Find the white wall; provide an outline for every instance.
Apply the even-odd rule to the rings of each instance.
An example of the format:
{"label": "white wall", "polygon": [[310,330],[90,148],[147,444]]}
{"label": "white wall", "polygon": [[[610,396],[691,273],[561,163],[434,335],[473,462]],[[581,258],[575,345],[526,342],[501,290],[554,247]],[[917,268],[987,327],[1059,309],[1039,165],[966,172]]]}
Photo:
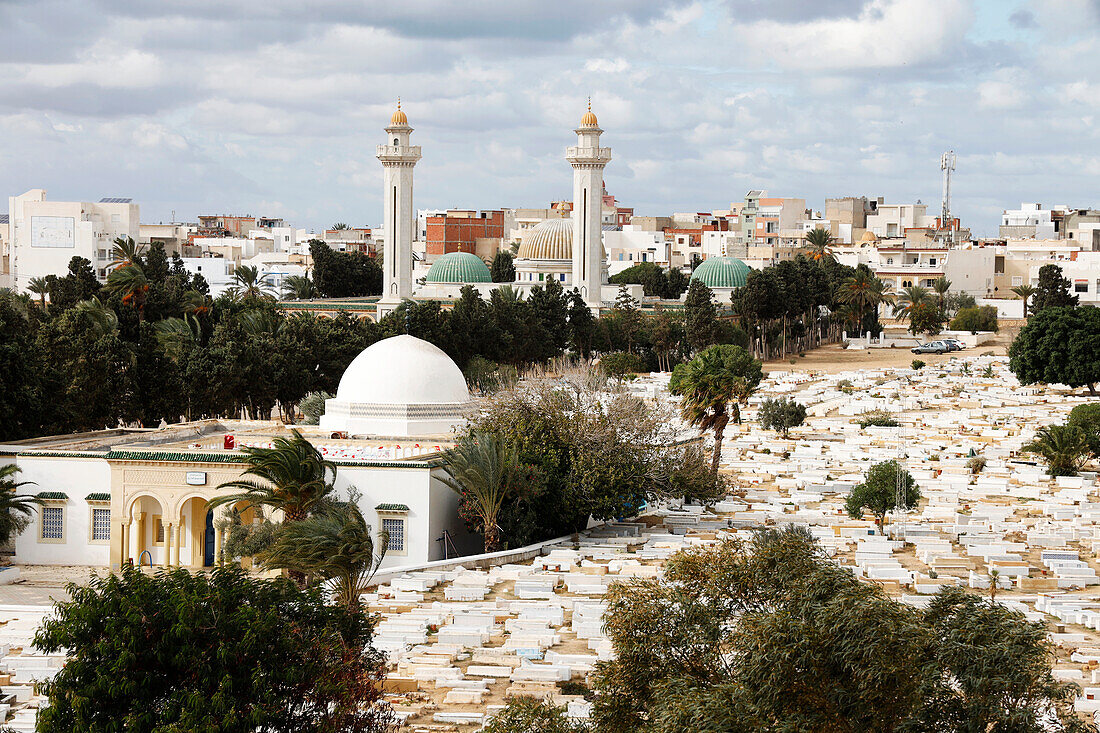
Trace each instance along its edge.
{"label": "white wall", "polygon": [[100,279],[104,279],[114,239],[121,236],[130,236],[136,241],[140,238],[139,209],[137,204],[47,201],[45,190],[35,189],[9,199],[11,254],[9,263],[14,287],[24,292],[32,278],[65,274],[72,257],[79,256],[90,260]]}
{"label": "white wall", "polygon": [[[39,542],[41,511],[36,511],[31,524],[15,541],[15,562],[29,564],[107,566],[109,562],[110,544],[89,545],[91,508],[84,498],[90,493],[97,492],[109,493],[111,484],[109,464],[101,459],[52,458],[20,456],[15,461],[22,469],[16,480],[33,482],[37,485],[22,487],[20,494],[35,494],[45,491],[59,491],[68,494],[68,501],[61,505],[52,503],[48,506],[64,506],[64,542]],[[103,508],[110,505],[94,505]]]}

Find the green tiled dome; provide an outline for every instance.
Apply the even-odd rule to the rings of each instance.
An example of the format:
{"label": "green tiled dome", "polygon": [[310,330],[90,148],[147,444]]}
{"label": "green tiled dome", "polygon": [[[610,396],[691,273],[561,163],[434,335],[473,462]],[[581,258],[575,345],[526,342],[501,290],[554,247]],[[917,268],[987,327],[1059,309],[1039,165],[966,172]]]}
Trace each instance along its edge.
{"label": "green tiled dome", "polygon": [[711,257],[699,264],[691,276],[691,280],[698,280],[710,288],[738,288],[745,285],[747,276],[751,270],[745,263],[735,257]]}
{"label": "green tiled dome", "polygon": [[481,259],[472,253],[458,251],[446,253],[437,258],[428,271],[425,278],[425,283],[487,283],[492,282],[490,271]]}

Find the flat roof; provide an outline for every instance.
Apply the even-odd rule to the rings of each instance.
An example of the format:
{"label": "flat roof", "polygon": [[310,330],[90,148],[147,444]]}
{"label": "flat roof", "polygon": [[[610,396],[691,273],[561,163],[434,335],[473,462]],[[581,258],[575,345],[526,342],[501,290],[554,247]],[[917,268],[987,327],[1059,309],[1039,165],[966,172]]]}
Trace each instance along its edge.
{"label": "flat roof", "polygon": [[[163,428],[121,428],[54,436],[46,436],[0,444],[0,455],[59,457],[99,457],[111,460],[159,460],[225,463],[244,462],[245,454],[241,449],[247,447],[273,447],[276,438],[289,436],[292,428],[298,430],[328,459],[340,465],[395,463],[407,465],[430,460],[455,444],[454,435],[333,437],[334,433],[312,425],[286,425],[278,421],[203,420],[170,425]],[[226,436],[232,436],[232,448],[226,448]]]}

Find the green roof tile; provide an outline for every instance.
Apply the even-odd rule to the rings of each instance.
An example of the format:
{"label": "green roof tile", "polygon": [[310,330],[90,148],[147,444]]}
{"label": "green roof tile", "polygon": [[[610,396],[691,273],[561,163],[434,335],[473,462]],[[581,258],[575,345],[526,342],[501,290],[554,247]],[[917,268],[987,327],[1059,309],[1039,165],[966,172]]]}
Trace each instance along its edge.
{"label": "green roof tile", "polygon": [[711,288],[736,288],[743,287],[746,283],[746,279],[751,270],[745,263],[735,257],[710,257],[697,266],[691,277],[692,280],[697,280]]}
{"label": "green roof tile", "polygon": [[85,501],[90,502],[110,502],[111,498],[110,493],[98,492],[89,493],[85,498]]}
{"label": "green roof tile", "polygon": [[44,491],[37,494],[36,498],[43,500],[68,500],[68,496],[66,493],[57,491]]}
{"label": "green roof tile", "polygon": [[409,508],[407,505],[394,503],[382,503],[375,507],[376,511],[403,512],[408,512]]}
{"label": "green roof tile", "polygon": [[492,282],[491,272],[481,259],[474,254],[466,252],[459,251],[446,253],[437,258],[428,271],[425,277],[425,283],[487,283]]}

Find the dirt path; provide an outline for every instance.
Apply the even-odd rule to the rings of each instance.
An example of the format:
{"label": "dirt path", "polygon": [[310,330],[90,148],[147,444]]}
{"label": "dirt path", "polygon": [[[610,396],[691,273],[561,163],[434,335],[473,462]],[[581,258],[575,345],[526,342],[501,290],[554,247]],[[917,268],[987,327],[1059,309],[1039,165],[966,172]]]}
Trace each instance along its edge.
{"label": "dirt path", "polygon": [[[1012,334],[1001,332],[993,342],[977,347],[942,355],[930,354],[913,355],[909,348],[882,348],[859,350],[847,350],[836,344],[826,345],[806,353],[804,357],[796,356],[764,362],[765,371],[791,371],[832,373],[849,370],[908,367],[914,359],[919,359],[930,365],[948,361],[953,358],[972,357],[991,352],[996,355],[1005,355],[1012,339]],[[791,363],[792,357],[796,363]]]}

